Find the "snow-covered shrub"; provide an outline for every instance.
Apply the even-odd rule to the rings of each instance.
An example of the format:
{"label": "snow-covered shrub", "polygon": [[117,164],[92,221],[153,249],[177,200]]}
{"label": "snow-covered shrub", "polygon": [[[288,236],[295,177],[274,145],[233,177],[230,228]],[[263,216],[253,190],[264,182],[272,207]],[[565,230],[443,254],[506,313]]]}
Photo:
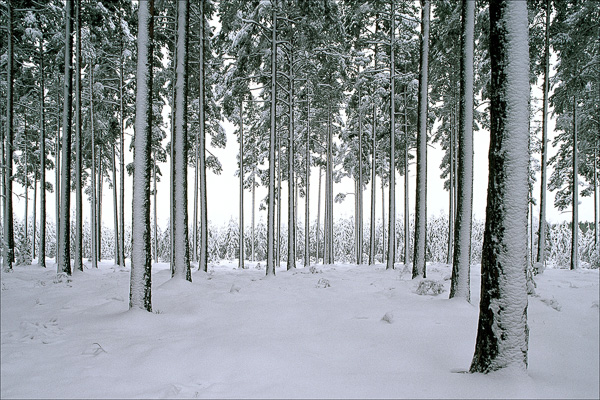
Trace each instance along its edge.
{"label": "snow-covered shrub", "polygon": [[429,279],[424,279],[420,281],[418,286],[415,292],[420,295],[431,295],[435,296],[439,294],[444,292],[443,282],[441,281]]}
{"label": "snow-covered shrub", "polygon": [[28,231],[26,237],[25,232],[25,225],[22,221],[18,220],[14,220],[14,229],[15,251],[15,265],[30,265],[32,262],[32,242],[31,240],[32,232]]}

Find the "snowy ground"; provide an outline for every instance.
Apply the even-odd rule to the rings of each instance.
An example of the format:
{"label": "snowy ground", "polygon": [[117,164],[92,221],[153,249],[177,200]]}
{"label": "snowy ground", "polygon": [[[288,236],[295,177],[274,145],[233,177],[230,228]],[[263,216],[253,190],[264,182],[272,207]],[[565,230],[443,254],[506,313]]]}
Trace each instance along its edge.
{"label": "snowy ground", "polygon": [[[153,276],[153,313],[128,311],[129,271],[105,262],[97,269],[74,274],[71,281],[57,282],[54,268],[22,267],[1,275],[1,398],[223,398],[243,397],[444,398],[544,398],[599,398],[599,270],[549,270],[536,278],[538,294],[529,300],[530,353],[528,374],[522,376],[500,373],[486,375],[461,373],[469,367],[474,348],[478,311],[479,267],[472,268],[472,303],[447,299],[449,280],[444,281],[445,292],[437,296],[416,294],[417,283],[401,265],[394,271],[385,271],[381,265],[375,267],[346,265],[318,266],[316,274],[301,268],[291,273],[278,268],[276,278],[265,278],[263,269],[236,270],[234,264],[218,264],[207,273],[193,272],[194,283],[171,281],[167,264],[156,265]],[[429,278],[443,280],[450,277],[450,267],[443,265],[428,266]]]}

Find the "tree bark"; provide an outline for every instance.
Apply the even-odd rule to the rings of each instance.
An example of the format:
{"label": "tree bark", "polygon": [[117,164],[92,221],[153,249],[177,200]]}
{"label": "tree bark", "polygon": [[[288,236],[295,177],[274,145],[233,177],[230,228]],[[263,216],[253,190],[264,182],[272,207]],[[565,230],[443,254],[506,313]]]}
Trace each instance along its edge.
{"label": "tree bark", "polygon": [[322,167],[319,167],[318,193],[317,217],[316,224],[316,230],[315,234],[316,238],[316,263],[318,263],[320,250],[320,227],[321,205],[321,197],[322,175]]}
{"label": "tree bark", "polygon": [[296,267],[296,242],[295,195],[295,178],[294,174],[295,146],[294,122],[293,91],[293,58],[290,53],[289,62],[289,72],[290,76],[289,83],[289,93],[288,100],[289,104],[288,145],[288,238],[287,263],[287,271]]}
{"label": "tree bark", "polygon": [[408,128],[407,105],[407,95],[405,92],[404,99],[404,129],[405,135],[404,158],[405,173],[404,180],[404,236],[405,240],[404,249],[404,265],[407,266],[410,261],[410,225],[409,202],[409,152],[410,144]]}
{"label": "tree bark", "polygon": [[90,111],[90,126],[91,148],[91,171],[90,175],[91,187],[91,221],[90,228],[91,250],[91,260],[93,268],[98,268],[98,251],[97,228],[97,209],[96,186],[96,148],[95,141],[94,118],[93,87],[94,78],[93,77],[94,64],[90,58],[89,68],[90,67],[89,87],[90,93],[89,107]]}
{"label": "tree bark", "polygon": [[395,53],[394,49],[395,45],[395,1],[391,0],[391,28],[390,41],[391,45],[390,58],[390,123],[390,151],[389,180],[388,232],[388,238],[387,259],[386,270],[394,269],[395,255],[396,245],[395,228],[396,211],[395,206],[395,127]]}
{"label": "tree bark", "polygon": [[239,205],[239,255],[238,268],[243,270],[244,266],[244,197],[244,189],[243,185],[244,175],[244,155],[243,148],[244,144],[243,121],[243,99],[240,103],[240,140],[239,163],[239,188],[240,192]]}
{"label": "tree bark", "polygon": [[266,276],[275,276],[274,242],[275,192],[275,161],[276,133],[276,82],[277,58],[277,0],[272,5],[272,22],[271,55],[271,85],[270,92],[271,96],[270,113],[269,159],[269,182],[268,205],[267,238],[267,251]]}
{"label": "tree bark", "polygon": [[545,40],[544,49],[544,56],[545,60],[544,71],[543,94],[542,136],[541,160],[540,197],[540,207],[538,237],[537,262],[541,263],[545,263],[546,230],[547,230],[546,216],[547,200],[547,164],[548,142],[548,112],[549,72],[549,60],[550,56],[549,41],[550,13],[551,15],[550,0],[546,0]]}
{"label": "tree bark", "polygon": [[358,189],[357,193],[358,203],[358,216],[357,227],[358,231],[357,236],[357,264],[362,266],[363,262],[363,186],[363,150],[362,145],[363,129],[362,118],[361,95],[361,91],[359,87],[358,96],[358,121],[359,125],[358,144],[359,155],[358,164]]}
{"label": "tree bark", "polygon": [[59,233],[60,227],[60,177],[60,152],[61,130],[60,95],[60,82],[57,89],[57,97],[56,101],[57,109],[57,113],[56,117],[57,123],[57,131],[55,141],[55,213],[55,239],[56,243],[55,250],[55,262],[58,269],[60,253],[59,255],[60,241]]}
{"label": "tree bark", "polygon": [[153,168],[153,210],[154,224],[153,228],[154,232],[154,257],[155,263],[159,263],[158,256],[158,233],[157,210],[157,170],[156,153],[152,162]]}
{"label": "tree bark", "polygon": [[467,0],[462,0],[461,65],[460,104],[458,146],[458,178],[456,226],[455,230],[453,263],[451,283],[450,298],[457,297],[470,301],[470,276],[472,217],[473,182],[473,84],[474,76],[473,64],[474,50],[474,35],[475,3]]}
{"label": "tree bark", "polygon": [[376,198],[376,109],[374,105],[373,108],[372,141],[372,146],[371,177],[371,204],[370,227],[370,238],[369,261],[369,265],[375,265],[376,243],[376,222],[375,218],[376,210],[375,204]]}
{"label": "tree bark", "polygon": [[4,188],[5,192],[4,207],[4,218],[3,222],[4,228],[4,250],[3,259],[5,271],[11,271],[13,267],[14,257],[13,206],[12,198],[13,192],[12,188],[13,158],[13,143],[14,131],[13,111],[14,107],[13,98],[14,70],[13,30],[14,26],[13,19],[13,0],[7,0],[7,13],[8,17],[7,28],[8,32],[7,37],[7,53],[8,57],[7,62],[7,111],[6,134],[6,144],[4,168]]}
{"label": "tree bark", "polygon": [[76,0],[76,53],[75,60],[76,64],[75,73],[75,100],[76,104],[75,113],[75,184],[76,200],[75,209],[76,219],[75,228],[74,269],[83,271],[83,211],[82,164],[82,137],[81,126],[82,126],[81,85],[81,0]]}
{"label": "tree bark", "polygon": [[98,261],[100,262],[102,258],[102,208],[103,186],[103,163],[102,148],[100,148],[98,158],[99,162],[98,171],[98,186],[97,209],[97,216],[98,220],[97,227],[97,251]]}
{"label": "tree bark", "polygon": [[488,190],[481,272],[481,295],[476,347],[470,371],[486,373],[505,368],[524,371],[527,367],[528,340],[526,271],[527,238],[528,168],[529,163],[528,144],[529,91],[523,89],[529,86],[527,2],[504,0],[490,3],[491,105],[491,117]]}
{"label": "tree bark", "polygon": [[119,189],[120,205],[120,213],[119,230],[120,236],[118,237],[119,255],[120,265],[125,268],[125,254],[124,245],[125,227],[124,223],[125,207],[124,197],[125,177],[124,152],[124,107],[123,98],[124,76],[123,41],[121,37],[120,68],[120,74],[119,78],[120,84],[119,88],[120,92],[120,138],[119,142],[120,148],[120,166],[119,170],[120,176],[120,185]]}
{"label": "tree bark", "polygon": [[204,5],[204,1],[200,1],[201,19],[201,25],[200,73],[199,102],[199,109],[200,113],[199,117],[200,123],[199,131],[200,135],[199,148],[199,171],[200,175],[199,179],[200,189],[200,243],[199,268],[207,273],[208,263],[208,229],[207,196],[205,146],[206,141],[205,132],[205,95],[204,91],[205,87],[205,70],[204,63],[205,41],[205,28]]}
{"label": "tree bark", "polygon": [[572,205],[573,209],[572,214],[572,231],[571,252],[570,269],[573,270],[579,268],[578,245],[579,228],[578,221],[579,186],[578,183],[578,156],[577,107],[577,100],[574,95],[573,102],[573,146],[572,169],[572,180],[573,184],[572,189]]}
{"label": "tree bark", "polygon": [[419,89],[417,125],[418,129],[417,140],[417,162],[416,191],[415,218],[414,252],[412,277],[416,278],[421,276],[426,278],[426,261],[427,197],[427,128],[428,106],[428,65],[429,43],[429,29],[430,11],[431,5],[429,0],[421,0],[422,8],[422,33],[420,49],[420,62]]}
{"label": "tree bark", "polygon": [[187,105],[188,79],[187,75],[188,59],[189,1],[185,0],[178,3],[177,26],[177,44],[175,98],[176,109],[175,116],[175,134],[173,138],[173,145],[175,154],[174,167],[175,176],[174,187],[175,205],[173,231],[173,265],[172,278],[185,279],[191,282],[191,276],[189,256],[187,190],[187,163],[188,157],[187,134]]}
{"label": "tree bark", "polygon": [[310,169],[311,165],[310,146],[310,97],[307,96],[307,115],[306,130],[305,169],[305,181],[306,185],[305,202],[305,260],[304,267],[306,268],[310,266],[310,214],[309,210],[310,198]]}
{"label": "tree bark", "polygon": [[73,0],[67,0],[66,4],[65,33],[65,55],[64,90],[63,126],[62,145],[61,191],[59,242],[60,241],[58,273],[64,272],[69,275],[72,273],[70,259],[70,211],[71,151],[72,104],[72,69],[71,60],[73,51],[72,47],[72,30]]}
{"label": "tree bark", "polygon": [[112,163],[111,167],[112,167],[113,196],[114,235],[114,265],[120,265],[120,261],[119,256],[120,256],[118,244],[119,244],[119,236],[118,205],[118,201],[116,181],[117,180],[116,173],[116,154],[115,149],[116,143],[111,146],[112,156],[111,154]]}
{"label": "tree bark", "polygon": [[129,308],[137,308],[151,312],[151,272],[152,262],[151,258],[150,229],[150,174],[152,130],[152,83],[153,73],[152,64],[153,42],[153,22],[154,0],[140,2],[138,10],[138,42],[136,103],[134,149],[134,160],[133,193],[132,236],[130,295]]}

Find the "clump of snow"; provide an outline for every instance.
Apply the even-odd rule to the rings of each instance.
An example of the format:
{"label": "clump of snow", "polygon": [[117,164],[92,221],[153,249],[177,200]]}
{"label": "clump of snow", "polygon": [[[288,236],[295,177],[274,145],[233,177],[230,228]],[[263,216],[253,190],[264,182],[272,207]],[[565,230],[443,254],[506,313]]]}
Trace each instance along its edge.
{"label": "clump of snow", "polygon": [[550,307],[557,311],[561,311],[562,309],[561,305],[560,305],[556,299],[552,298],[553,299],[542,298],[541,301],[542,303],[546,304]]}
{"label": "clump of snow", "polygon": [[321,270],[316,268],[315,266],[311,266],[309,269],[309,271],[311,274],[322,273],[322,271]]}
{"label": "clump of snow", "polygon": [[437,296],[445,291],[443,282],[441,281],[430,279],[424,279],[420,281],[416,290],[416,293],[420,295],[428,295]]}
{"label": "clump of snow", "polygon": [[386,312],[382,318],[381,317],[381,321],[391,324],[393,321],[393,313],[391,312]]}
{"label": "clump of snow", "polygon": [[324,278],[320,278],[316,285],[317,288],[327,288],[331,286],[329,280]]}
{"label": "clump of snow", "polygon": [[241,289],[242,288],[234,283],[231,287],[229,292],[232,293],[239,293],[239,292]]}

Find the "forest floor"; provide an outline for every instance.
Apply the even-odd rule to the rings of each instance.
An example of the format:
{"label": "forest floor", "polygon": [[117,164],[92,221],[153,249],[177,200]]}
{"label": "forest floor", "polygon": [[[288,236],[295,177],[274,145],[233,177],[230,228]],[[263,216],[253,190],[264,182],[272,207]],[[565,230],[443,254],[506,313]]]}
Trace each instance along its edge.
{"label": "forest floor", "polygon": [[526,374],[500,372],[486,375],[467,373],[473,353],[477,327],[480,266],[473,266],[471,274],[472,303],[448,299],[450,267],[442,264],[428,265],[428,277],[443,284],[444,292],[436,296],[417,294],[418,280],[412,280],[409,271],[400,264],[396,270],[385,271],[383,266],[335,265],[289,271],[277,268],[277,277],[264,278],[264,267],[238,270],[235,263],[224,262],[209,269],[209,273],[193,271],[193,283],[171,280],[168,264],[156,264],[153,269],[152,313],[128,310],[129,271],[104,261],[97,270],[89,269],[59,280],[50,260],[48,270],[35,266],[16,267],[12,273],[1,273],[1,398],[360,398],[599,398],[599,270],[548,270],[536,277],[536,295],[529,297],[529,368]]}

